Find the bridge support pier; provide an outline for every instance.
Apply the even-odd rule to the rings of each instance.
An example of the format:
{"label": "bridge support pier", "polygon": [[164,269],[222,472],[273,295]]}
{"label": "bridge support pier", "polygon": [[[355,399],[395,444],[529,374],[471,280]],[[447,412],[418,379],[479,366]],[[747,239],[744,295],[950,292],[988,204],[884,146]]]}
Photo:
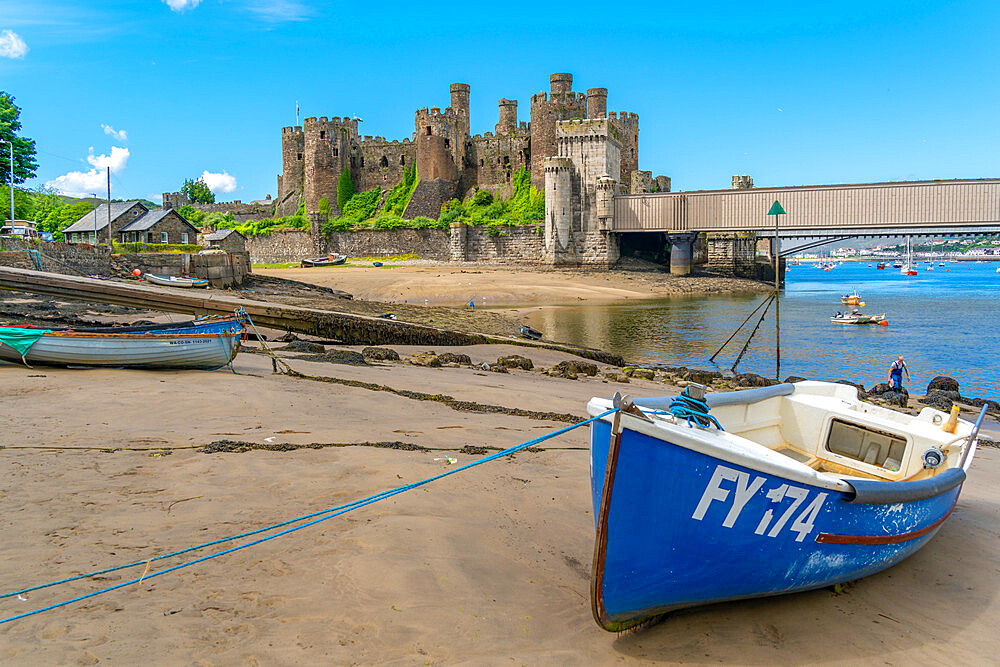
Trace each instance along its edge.
{"label": "bridge support pier", "polygon": [[693,246],[699,234],[687,231],[687,233],[671,233],[665,234],[670,245],[670,273],[674,276],[679,276],[688,275],[692,272],[693,254]]}

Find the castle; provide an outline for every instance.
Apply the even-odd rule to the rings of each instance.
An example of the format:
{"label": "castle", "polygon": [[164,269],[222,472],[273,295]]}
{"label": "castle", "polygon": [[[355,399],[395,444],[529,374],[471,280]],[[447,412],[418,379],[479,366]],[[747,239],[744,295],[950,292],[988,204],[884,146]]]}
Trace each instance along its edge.
{"label": "castle", "polygon": [[303,201],[308,212],[317,212],[321,198],[326,198],[336,212],[337,184],[342,172],[348,169],[356,192],[381,187],[385,192],[404,179],[404,170],[416,164],[419,182],[403,216],[409,219],[420,215],[438,218],[442,203],[481,188],[501,195],[510,195],[512,174],[522,167],[530,168],[532,185],[546,189],[547,159],[561,156],[560,121],[594,121],[587,127],[604,127],[604,135],[611,133],[617,154],[613,172],[597,174],[608,177],[615,187],[627,192],[633,186],[669,191],[669,178],[658,177],[654,186],[649,172],[639,172],[638,114],[607,112],[607,88],[590,88],[586,94],[572,92],[573,75],[561,72],[550,76],[550,91],[531,96],[530,122],[517,122],[517,100],[499,99],[498,120],[493,131],[475,135],[470,134],[470,85],[458,82],[450,85],[451,104],[447,109],[425,108],[416,111],[414,133],[410,138],[390,141],[380,136],[359,136],[357,118],[306,118],[302,126],[282,127],[282,173],[277,178],[276,215],[292,215]]}

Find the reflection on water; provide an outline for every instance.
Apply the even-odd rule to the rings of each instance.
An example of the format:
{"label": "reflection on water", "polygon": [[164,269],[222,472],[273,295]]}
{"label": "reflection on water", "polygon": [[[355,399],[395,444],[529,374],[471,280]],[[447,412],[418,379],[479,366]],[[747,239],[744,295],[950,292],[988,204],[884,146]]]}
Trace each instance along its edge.
{"label": "reflection on water", "polygon": [[[848,263],[828,272],[806,265],[792,266],[781,302],[781,376],[797,375],[820,379],[846,379],[870,386],[887,380],[889,363],[899,354],[904,354],[914,378],[907,388],[922,394],[929,380],[938,374],[958,378],[964,395],[996,399],[1000,393],[1000,311],[1000,278],[994,263],[970,264],[950,263],[926,272],[922,263],[919,276],[903,277],[897,271],[870,269],[867,263]],[[528,315],[528,324],[543,331],[546,337],[617,352],[630,361],[713,369],[708,358],[765,296],[756,294],[726,295],[682,296],[650,301],[548,308]],[[739,370],[775,376],[773,307],[741,361]],[[845,308],[838,297],[856,287],[867,303],[862,312],[887,314],[889,327],[830,324],[829,317]],[[716,360],[719,367],[729,368],[747,337],[742,331]]]}

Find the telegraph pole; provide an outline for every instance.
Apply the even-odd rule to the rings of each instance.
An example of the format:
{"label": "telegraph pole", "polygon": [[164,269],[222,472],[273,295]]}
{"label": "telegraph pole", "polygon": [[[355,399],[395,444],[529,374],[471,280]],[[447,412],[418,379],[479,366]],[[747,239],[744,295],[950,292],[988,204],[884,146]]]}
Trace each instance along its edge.
{"label": "telegraph pole", "polygon": [[98,236],[98,231],[97,204],[96,193],[91,193],[93,200],[94,226],[95,242],[95,246],[96,244]]}
{"label": "telegraph pole", "polygon": [[10,207],[10,211],[11,231],[13,234],[14,224],[14,182],[13,143],[0,140],[0,144],[4,143],[8,143],[10,147],[10,176],[9,185]]}
{"label": "telegraph pole", "polygon": [[108,220],[109,240],[110,252],[114,253],[113,245],[113,241],[111,227],[111,200],[110,196],[111,192],[110,175],[110,166],[107,169],[107,214]]}

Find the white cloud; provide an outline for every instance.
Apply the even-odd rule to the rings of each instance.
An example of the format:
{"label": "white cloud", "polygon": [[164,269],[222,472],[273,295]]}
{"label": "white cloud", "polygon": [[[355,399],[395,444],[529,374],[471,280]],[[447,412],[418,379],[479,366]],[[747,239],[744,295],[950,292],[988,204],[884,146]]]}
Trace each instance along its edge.
{"label": "white cloud", "polygon": [[224,171],[220,173],[212,173],[205,170],[200,178],[209,188],[214,193],[231,193],[237,189],[237,181],[235,177]]}
{"label": "white cloud", "polygon": [[100,194],[106,189],[106,174],[93,169],[87,172],[73,171],[45,183],[46,188],[51,188],[65,195],[81,197],[94,193]]}
{"label": "white cloud", "polygon": [[103,154],[94,156],[91,148],[90,153],[87,158],[87,162],[99,170],[104,170],[109,167],[113,173],[118,174],[125,169],[130,153],[128,148],[112,147],[110,156]]}
{"label": "white cloud", "polygon": [[114,174],[120,174],[125,168],[130,154],[128,148],[112,147],[110,156],[103,154],[95,156],[92,147],[86,159],[94,168],[87,171],[73,171],[46,182],[45,187],[54,189],[64,194],[72,196],[84,196],[94,193],[101,193],[106,189],[107,183],[106,169],[109,167]]}
{"label": "white cloud", "polygon": [[181,12],[189,9],[193,9],[200,4],[201,0],[163,0],[170,8],[172,10],[176,12]]}
{"label": "white cloud", "polygon": [[127,133],[124,129],[122,130],[115,130],[112,126],[102,123],[101,125],[106,135],[110,135],[118,141],[123,142],[127,142]]}
{"label": "white cloud", "polygon": [[23,59],[29,50],[28,46],[18,34],[10,30],[3,30],[0,34],[0,57],[4,57],[18,59]]}

